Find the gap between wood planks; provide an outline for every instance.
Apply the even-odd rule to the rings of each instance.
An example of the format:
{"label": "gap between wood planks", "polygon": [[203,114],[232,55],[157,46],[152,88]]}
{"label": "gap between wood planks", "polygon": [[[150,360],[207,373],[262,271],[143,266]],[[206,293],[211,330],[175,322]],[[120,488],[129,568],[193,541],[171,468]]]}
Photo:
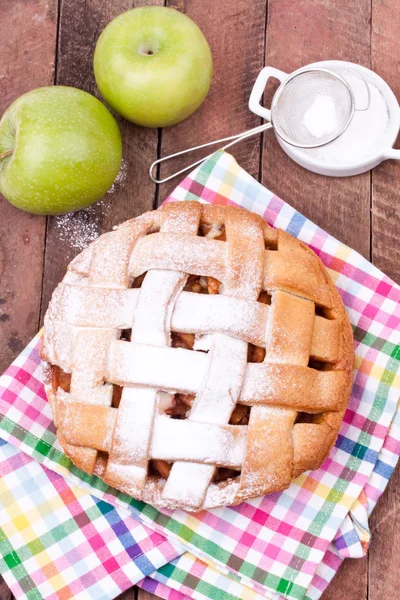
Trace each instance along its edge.
{"label": "gap between wood planks", "polygon": [[[380,501],[372,519],[378,532],[374,539],[369,561],[369,586],[363,589],[364,567],[367,561],[347,561],[324,598],[338,599],[338,589],[344,590],[353,585],[345,600],[358,600],[365,591],[371,600],[383,600],[390,597],[395,600],[394,584],[389,573],[399,559],[392,550],[396,548],[395,539],[399,524],[394,513],[395,527],[382,517],[387,509],[396,505],[395,491],[399,484],[399,477],[392,479],[388,491]],[[396,222],[398,228],[398,211],[393,180],[396,175],[396,165],[387,162],[370,174],[368,182],[369,194],[368,213],[371,220],[367,245],[360,239],[360,249],[364,249],[366,255],[378,261],[378,266],[399,279],[399,262],[396,258]],[[396,61],[391,59],[390,55],[400,56],[395,35],[399,28],[399,12],[396,8],[396,2],[384,0],[371,0],[371,4],[374,8],[370,28],[369,59],[374,69],[385,78],[398,96],[400,92],[396,70]],[[251,87],[250,80],[266,62],[268,39],[274,44],[274,38],[278,33],[286,43],[286,53],[281,46],[279,55],[269,54],[271,61],[283,56],[297,68],[304,59],[303,65],[317,59],[313,45],[308,47],[303,44],[297,47],[287,35],[287,31],[293,33],[291,20],[295,4],[300,12],[308,8],[304,3],[300,6],[295,0],[281,0],[281,4],[286,11],[285,21],[281,13],[277,15],[278,0],[270,0],[270,7],[274,23],[268,23],[263,40],[262,49],[262,57],[257,68],[252,67],[247,86]],[[198,142],[204,130],[207,136],[217,137],[226,133],[232,133],[232,127],[237,125],[234,118],[237,114],[233,111],[229,116],[231,120],[224,118],[205,127],[203,122],[197,129],[193,128],[189,131],[183,127],[175,132],[158,132],[155,148],[155,156],[160,157],[165,143],[167,147],[165,154],[169,153],[173,147],[177,150]],[[343,27],[343,32],[336,35],[337,46],[344,35],[349,40],[342,45],[347,54],[344,59],[358,61],[360,41],[359,25],[354,26],[355,18],[331,20],[331,15],[335,10],[338,16],[341,11],[352,10],[352,8],[344,5],[344,0],[336,0],[330,3],[331,9],[323,1],[308,0],[309,10],[325,10],[334,33],[337,27]],[[260,180],[264,174],[264,181],[268,186],[269,175],[266,179],[265,168],[269,158],[267,150],[272,141],[260,138],[260,146],[256,151],[257,160],[239,147],[237,151],[241,157],[240,161],[246,167]],[[51,231],[51,219],[47,219],[45,231],[45,246],[43,254],[42,289],[39,314],[44,312],[46,295],[55,282],[57,273],[48,275],[47,244]],[[287,191],[285,199],[289,201],[297,195],[297,190],[284,182],[287,171],[284,164],[280,173],[277,169],[273,181],[277,188]],[[57,82],[59,60],[65,60],[65,56],[60,49],[61,31],[62,4],[66,6],[67,2],[58,0],[56,55]],[[168,187],[156,187],[151,199],[146,200],[150,208],[158,204],[168,190]],[[305,39],[312,37],[311,35],[315,30],[318,39],[318,32],[311,19],[308,23],[309,32],[303,31]],[[213,97],[214,112],[221,114],[224,108],[218,98]],[[181,9],[185,9],[185,1],[176,0],[168,4]],[[317,177],[311,177],[306,182],[312,192],[314,182],[322,181]],[[383,573],[379,566],[383,555],[389,568]],[[286,160],[281,150],[279,155],[272,149],[272,159]],[[244,112],[239,114],[246,127],[252,126]],[[198,10],[198,1],[188,3],[189,15],[191,10]],[[116,2],[115,11],[123,6],[128,9],[127,2]],[[351,212],[347,214],[349,225],[357,220]],[[338,50],[332,46],[331,52],[337,57]],[[219,4],[226,8],[228,0],[224,0]],[[222,58],[217,48],[217,63]],[[104,6],[110,11],[110,2],[105,2]],[[71,84],[73,78],[70,71],[68,82]],[[360,584],[360,590],[354,590],[354,585]],[[293,172],[300,173],[297,169],[292,163]],[[340,222],[331,224],[340,229]],[[391,52],[384,47],[390,43]],[[265,8],[265,25],[267,22],[267,12]],[[303,172],[299,179],[306,178]],[[208,137],[203,141],[209,141],[213,137]],[[82,87],[80,80],[76,86]],[[247,113],[247,103],[243,102]],[[48,280],[47,291],[44,287]],[[172,182],[170,190],[176,184]],[[287,48],[291,50],[289,57]],[[258,7],[260,2],[254,2]],[[312,211],[318,212],[318,207]],[[299,192],[305,194],[303,189]]]}
{"label": "gap between wood planks", "polygon": [[[118,121],[122,132],[125,181],[121,184],[115,184],[99,203],[94,204],[90,209],[73,214],[68,222],[74,225],[88,225],[100,235],[114,226],[126,220],[153,208],[155,200],[155,185],[149,180],[147,168],[157,155],[158,134],[156,130],[140,128],[114,114]],[[131,7],[131,3],[126,0],[117,0],[95,1],[83,3],[79,0],[62,0],[60,4],[55,83],[77,87],[95,95],[101,99],[99,92],[95,83],[92,64],[95,45],[102,29],[116,16]],[[81,249],[69,239],[68,232],[60,230],[60,219],[48,217],[47,221],[44,265],[42,282],[41,315],[42,320],[53,290],[64,274],[68,264]],[[136,4],[163,4],[163,0],[146,0]]]}
{"label": "gap between wood planks", "polygon": [[[304,3],[293,0],[270,0],[266,36],[266,63],[289,73],[302,66],[325,59],[346,60],[371,66],[370,46],[370,0],[359,0],[356,4],[345,0],[308,0]],[[331,178],[319,176],[300,167],[285,155],[273,135],[265,135],[262,165],[262,183],[318,225],[360,252],[368,259],[371,255],[370,237],[371,225],[371,180],[369,174],[348,178]],[[367,561],[352,562],[347,560],[323,596],[323,600],[365,600],[368,590]]]}
{"label": "gap between wood planks", "polygon": [[[44,315],[43,310],[43,293],[44,285],[45,263],[46,254],[47,238],[49,218],[50,217],[46,216],[46,220],[44,236],[44,242],[43,255],[42,266],[41,291],[39,308],[37,329],[40,330]],[[54,75],[53,80],[53,84],[56,85],[57,83],[57,72],[58,54],[58,50],[60,30],[61,8],[62,0],[56,0],[57,11],[56,18],[56,26],[55,49]]]}
{"label": "gap between wood planks", "polygon": [[[204,2],[194,0],[190,2],[167,0],[166,6],[181,9],[200,26],[210,44],[213,56],[214,70],[213,80],[209,95],[194,116],[172,128],[167,128],[162,131],[159,149],[159,158],[194,146],[243,131],[260,124],[262,120],[248,110],[248,98],[257,75],[264,65],[266,8],[267,4],[266,0],[254,0],[244,3],[239,1],[221,0],[211,4],[204,11]],[[256,139],[252,138],[233,147],[232,152],[243,166],[258,180],[260,176],[260,145]],[[204,150],[172,160],[168,163],[161,165],[161,176],[167,175],[204,156],[208,150]],[[158,204],[163,201],[179,182],[179,177],[174,180],[160,185],[158,192]],[[218,150],[218,144],[213,149]]]}

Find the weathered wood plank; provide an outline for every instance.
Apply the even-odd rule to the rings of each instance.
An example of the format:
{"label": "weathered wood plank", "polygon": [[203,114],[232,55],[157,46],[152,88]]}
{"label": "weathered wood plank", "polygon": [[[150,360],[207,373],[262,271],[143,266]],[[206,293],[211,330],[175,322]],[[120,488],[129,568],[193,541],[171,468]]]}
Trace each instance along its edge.
{"label": "weathered wood plank", "polygon": [[116,600],[139,600],[138,595],[138,588],[135,586],[124,592],[119,596],[118,596]]}
{"label": "weathered wood plank", "polygon": [[[42,312],[43,316],[54,288],[64,275],[66,267],[73,257],[80,252],[86,243],[114,226],[147,210],[152,209],[155,195],[155,187],[148,177],[148,167],[157,155],[158,134],[156,130],[146,129],[135,126],[122,119],[118,118],[123,138],[123,168],[117,182],[103,200],[87,210],[76,213],[67,217],[57,217],[48,219],[43,287]],[[119,14],[133,7],[148,4],[163,4],[163,0],[138,1],[134,3],[130,0],[107,1],[89,0],[83,3],[79,0],[62,0],[61,8],[57,70],[57,84],[75,86],[100,97],[94,79],[92,62],[95,45],[101,32],[110,20]]]}
{"label": "weathered wood plank", "polygon": [[[172,129],[163,131],[162,144],[163,154],[256,125],[259,121],[247,111],[248,94],[262,61],[257,53],[264,40],[259,33],[263,20],[265,1],[257,2],[257,9],[225,0],[204,10],[204,2],[177,0],[168,4],[185,11],[200,24],[213,49],[215,73],[211,94],[195,117]],[[271,0],[268,33],[267,62],[282,69],[292,69],[312,61],[331,57],[353,60],[369,66],[368,2],[348,3],[343,0],[332,2],[313,0],[306,3],[293,0]],[[0,290],[0,317],[0,370],[5,367],[36,330],[39,309],[44,220],[20,213],[1,200],[0,209]],[[307,173],[289,161],[274,141],[265,136],[263,167],[263,182],[328,230],[368,256],[369,250],[368,176],[342,180],[327,180]],[[3,2],[0,32],[9,42],[3,49],[0,73],[0,106],[2,110],[16,97],[29,89],[52,82],[55,30],[55,2],[33,1]],[[62,9],[58,82],[93,91],[95,87],[91,67],[91,57],[97,35],[110,18],[133,5],[127,1],[112,2],[63,0]],[[96,225],[82,236],[109,229],[112,225],[151,207],[155,188],[147,181],[147,167],[156,155],[157,132],[143,130],[122,122],[128,176],[110,197],[112,201],[94,209],[88,217]],[[370,552],[369,600],[396,599],[399,564],[396,548],[396,534],[400,526],[398,504],[399,475],[397,471],[372,517],[371,524],[374,536]],[[378,266],[399,281],[400,265],[396,235],[399,222],[399,204],[394,190],[398,164],[386,163],[374,171],[372,179],[373,259]],[[394,0],[373,0],[372,67],[385,78],[400,97],[394,56],[399,56],[398,17]],[[60,228],[52,218],[49,222],[44,293],[44,309],[55,283],[62,277],[65,266],[78,251],[68,234],[69,220]],[[346,561],[322,599],[364,600],[366,596],[366,561]],[[259,145],[255,139],[238,146],[234,152],[243,166],[258,176]],[[10,600],[8,589],[0,582],[0,600]],[[121,600],[135,600],[136,594],[133,588],[120,596]],[[139,589],[138,600],[149,600],[155,597]],[[176,181],[161,189],[161,199],[175,185]],[[313,203],[318,185],[320,200]],[[29,243],[22,242],[25,231],[29,238]],[[82,228],[86,218],[77,216]],[[9,22],[18,24],[10,29]]]}
{"label": "weathered wood plank", "polygon": [[[400,226],[400,210],[399,193],[400,163],[396,161],[386,161],[374,170],[372,177],[372,254],[374,263],[396,281],[400,282],[400,249],[398,241]],[[400,43],[399,31],[400,25],[400,12],[398,4],[387,0],[373,0],[372,25],[372,68],[389,84],[396,96],[400,99],[400,84],[399,69]]]}
{"label": "weathered wood plank", "polygon": [[[266,63],[288,72],[315,61],[330,59],[349,60],[370,66],[370,0],[361,0],[357,2],[316,0],[301,2],[294,0],[269,0],[266,52]],[[329,178],[316,175],[301,168],[287,157],[278,144],[272,132],[267,132],[264,137],[262,168],[262,180],[264,184],[305,215],[332,234],[359,251],[369,258],[370,196],[370,177],[368,173],[352,178]]]}
{"label": "weathered wood plank", "polygon": [[12,596],[11,592],[2,577],[0,575],[0,600],[12,600]]}
{"label": "weathered wood plank", "polygon": [[[45,218],[31,215],[15,209],[0,196],[0,374],[4,370],[36,333],[39,319],[45,225]],[[52,84],[54,79],[55,42],[56,36],[57,0],[33,0],[29,2],[17,0],[11,2],[1,1],[0,38],[8,43],[3,43],[0,70],[0,114],[20,95],[34,88]]]}
{"label": "weathered wood plank", "polygon": [[157,596],[139,588],[138,589],[138,596],[137,600],[155,600],[159,597]]}
{"label": "weathered wood plank", "polygon": [[367,566],[367,559],[346,559],[342,564],[334,578],[322,596],[320,600],[367,600],[367,580],[366,576]]}
{"label": "weathered wood plank", "polygon": [[[397,551],[397,545],[400,526],[400,504],[399,500],[400,480],[400,472],[397,468],[384,495],[380,499],[372,515],[370,522],[373,537],[369,553],[369,600],[383,600],[400,597],[398,587],[400,568],[400,557]],[[400,282],[400,253],[398,241],[398,235],[400,228],[400,209],[398,191],[398,182],[400,175],[400,164],[393,161],[386,161],[374,170],[372,176],[372,255],[374,263],[396,281]],[[372,0],[372,43],[371,54],[372,68],[385,79],[398,98],[400,97],[400,84],[398,68],[398,57],[400,53],[400,42],[398,34],[400,23],[400,12],[397,4],[387,0]]]}
{"label": "weathered wood plank", "polygon": [[369,593],[368,600],[397,600],[400,596],[399,586],[400,560],[398,545],[400,526],[400,503],[399,499],[400,481],[400,469],[397,468],[392,477],[385,492],[381,498],[372,514],[370,521],[371,530],[373,538],[369,552]]}
{"label": "weathered wood plank", "polygon": [[[310,0],[304,3],[293,0],[269,0],[266,39],[266,63],[288,72],[315,61],[329,59],[349,60],[370,66],[370,5],[369,0],[352,3],[342,0],[327,2],[323,0]],[[325,178],[306,171],[289,159],[280,148],[273,134],[269,132],[264,135],[262,163],[262,182],[297,209],[329,232],[358,250],[368,258],[370,250],[370,174],[349,178]],[[341,572],[326,592],[326,599],[342,597],[348,600],[364,600],[367,587],[367,561],[356,562],[350,561],[342,567]],[[344,585],[347,593],[342,593]]]}
{"label": "weathered wood plank", "polygon": [[[162,156],[209,141],[243,131],[260,123],[259,118],[251,113],[248,108],[249,95],[256,77],[263,65],[266,6],[266,0],[249,0],[245,2],[226,0],[207,3],[207,9],[203,0],[167,0],[167,5],[178,9],[186,14],[196,22],[202,30],[211,47],[214,68],[212,85],[207,98],[195,114],[175,127],[163,129],[161,143]],[[260,138],[252,138],[233,147],[232,152],[244,167],[255,177],[259,177]],[[194,161],[197,155],[191,155],[173,160],[161,169],[161,175],[164,176]],[[179,178],[160,186],[159,198],[161,202],[179,182]],[[217,148],[202,150],[201,157]]]}

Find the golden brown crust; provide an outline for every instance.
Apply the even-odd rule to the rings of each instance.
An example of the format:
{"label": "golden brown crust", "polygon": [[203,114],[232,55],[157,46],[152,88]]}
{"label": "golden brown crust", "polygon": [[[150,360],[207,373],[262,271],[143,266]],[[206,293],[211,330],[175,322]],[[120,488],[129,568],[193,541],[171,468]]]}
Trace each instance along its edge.
{"label": "golden brown crust", "polygon": [[[55,292],[46,317],[42,357],[47,362],[44,372],[45,387],[58,429],[58,438],[66,453],[77,466],[89,474],[95,473],[122,491],[157,506],[186,508],[190,510],[237,503],[249,498],[283,489],[303,471],[320,467],[335,442],[351,390],[354,356],[352,331],[342,300],[321,261],[306,245],[282,231],[270,228],[262,218],[243,209],[186,202],[166,204],[163,208],[127,222],[116,231],[101,237],[71,263],[65,278]],[[252,407],[245,425],[221,425],[218,435],[233,436],[236,454],[227,458],[228,462],[241,461],[241,473],[237,477],[210,484],[200,504],[173,499],[167,490],[165,478],[149,474],[139,488],[126,479],[127,466],[110,469],[108,453],[116,459],[113,447],[117,442],[116,431],[122,427],[118,418],[119,409],[111,405],[112,390],[103,381],[119,386],[133,373],[120,362],[144,355],[147,347],[141,347],[141,355],[134,354],[137,342],[121,345],[116,330],[126,329],[124,320],[132,319],[139,304],[140,289],[130,289],[130,283],[145,272],[164,273],[165,269],[205,277],[208,291],[241,315],[239,328],[234,316],[223,318],[219,329],[227,340],[241,337],[255,345],[249,355],[257,364],[248,364],[236,400]],[[205,356],[187,349],[193,342],[193,333],[218,332],[208,311],[211,298],[184,291],[173,297],[172,325],[186,343],[179,350],[198,370],[203,368]],[[77,365],[77,345],[81,347],[81,361],[93,361],[84,349],[93,342],[93,322],[97,311],[107,313],[112,305],[114,321],[100,313],[101,335],[96,337],[96,360],[90,370]],[[152,456],[153,466],[173,480],[175,476],[164,456]],[[171,362],[170,377],[180,370],[174,364],[174,348],[160,348],[160,356]],[[182,393],[197,394],[197,385],[190,378],[181,388]],[[191,331],[185,320],[191,309],[196,316],[197,329]],[[256,303],[261,293],[272,298],[272,305]],[[72,388],[62,376],[63,371],[72,373]],[[91,398],[79,392],[89,381]],[[243,431],[247,439],[246,449],[242,453]],[[300,419],[302,412],[308,413],[307,423]],[[174,425],[184,434],[183,425]],[[195,235],[202,230],[206,237]],[[214,464],[223,465],[217,457]]]}

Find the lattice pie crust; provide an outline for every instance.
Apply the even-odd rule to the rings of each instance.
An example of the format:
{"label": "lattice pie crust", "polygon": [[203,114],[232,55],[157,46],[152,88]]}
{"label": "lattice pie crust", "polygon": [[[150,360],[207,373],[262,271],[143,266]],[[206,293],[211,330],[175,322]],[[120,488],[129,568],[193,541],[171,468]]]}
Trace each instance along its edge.
{"label": "lattice pie crust", "polygon": [[176,202],[129,221],[95,241],[71,263],[65,277],[54,292],[45,320],[43,349],[45,384],[61,446],[75,464],[89,474],[97,473],[108,484],[154,506],[195,510],[231,504],[286,488],[301,472],[319,467],[336,440],[350,392],[353,364],[353,343],[351,329],[342,301],[320,260],[309,248],[283,231],[270,228],[261,217],[240,208],[205,205],[195,202]]}

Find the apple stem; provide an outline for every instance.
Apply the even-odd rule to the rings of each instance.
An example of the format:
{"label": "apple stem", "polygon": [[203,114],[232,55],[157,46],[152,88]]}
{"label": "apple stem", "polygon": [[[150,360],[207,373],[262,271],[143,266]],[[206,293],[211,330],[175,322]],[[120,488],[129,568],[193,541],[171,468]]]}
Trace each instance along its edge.
{"label": "apple stem", "polygon": [[14,151],[13,149],[10,149],[0,154],[0,160],[1,160],[11,155]]}

